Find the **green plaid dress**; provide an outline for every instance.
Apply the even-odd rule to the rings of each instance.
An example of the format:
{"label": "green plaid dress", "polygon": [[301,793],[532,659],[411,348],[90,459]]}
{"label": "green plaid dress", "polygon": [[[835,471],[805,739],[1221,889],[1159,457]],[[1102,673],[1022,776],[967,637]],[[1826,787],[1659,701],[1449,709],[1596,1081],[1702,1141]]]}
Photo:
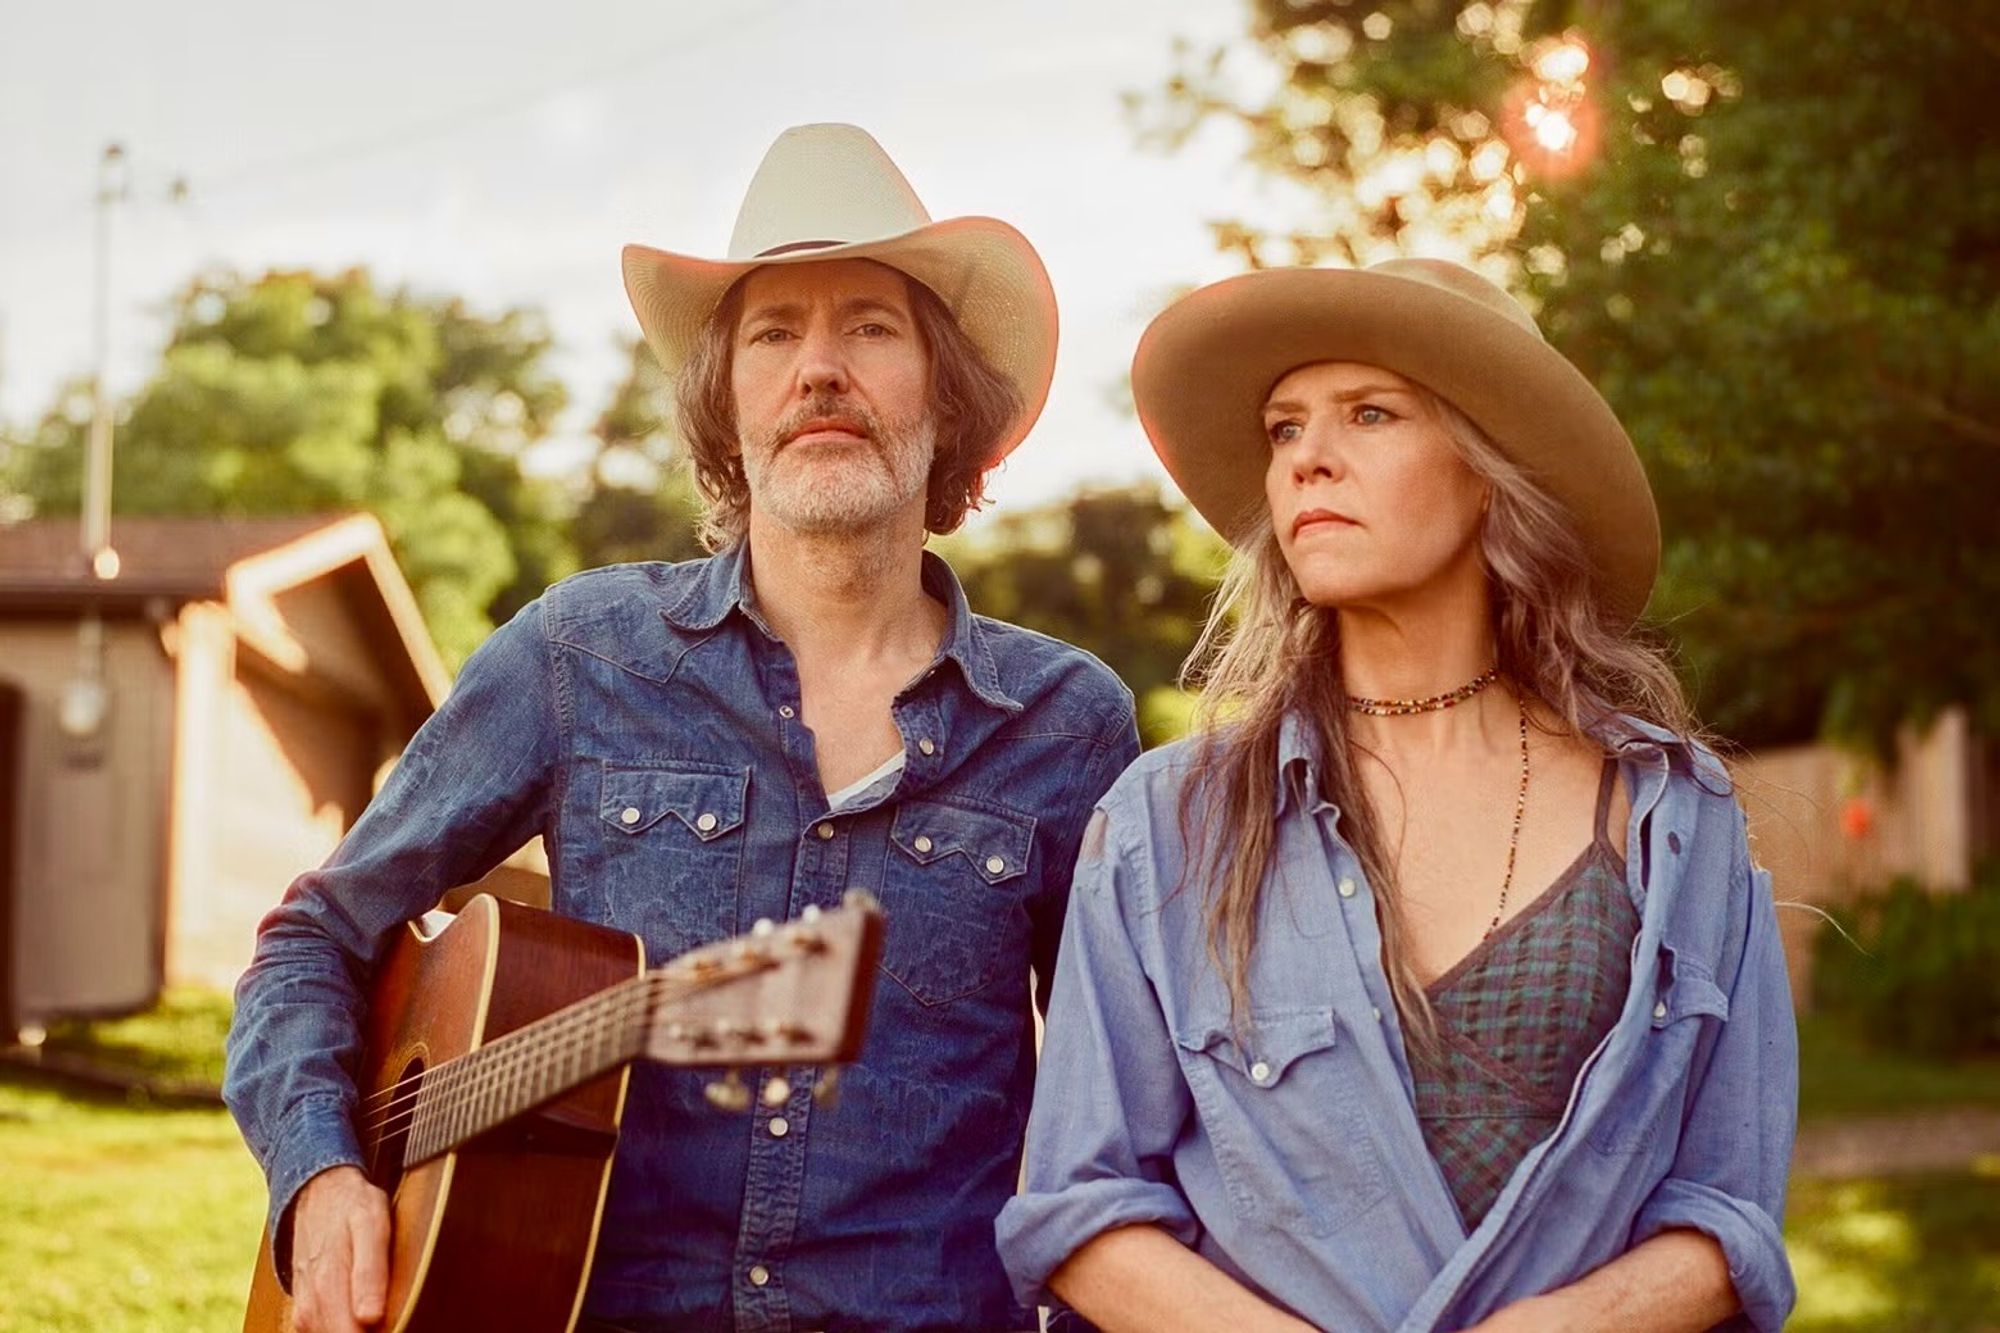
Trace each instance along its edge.
{"label": "green plaid dress", "polygon": [[1416,1109],[1427,1145],[1448,1183],[1468,1232],[1478,1226],[1522,1158],[1558,1124],[1580,1067],[1617,1020],[1629,984],[1631,943],[1640,924],[1626,887],[1623,858],[1608,838],[1607,821],[1617,774],[1616,760],[1607,757],[1599,790],[1593,842],[1542,895],[1426,988],[1438,1018],[1439,1052],[1411,1051]]}

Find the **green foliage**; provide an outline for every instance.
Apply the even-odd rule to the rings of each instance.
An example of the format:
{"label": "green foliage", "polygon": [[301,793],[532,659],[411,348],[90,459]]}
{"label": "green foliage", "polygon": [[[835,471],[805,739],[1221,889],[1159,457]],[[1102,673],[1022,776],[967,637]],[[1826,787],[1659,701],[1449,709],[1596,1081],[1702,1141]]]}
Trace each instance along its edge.
{"label": "green foliage", "polygon": [[[1219,540],[1148,484],[1128,488],[1086,491],[1054,504],[1000,516],[975,538],[956,537],[938,545],[955,566],[975,611],[1031,628],[1087,649],[1111,666],[1140,699],[1173,685],[1182,661],[1197,637],[1226,554]],[[1168,717],[1150,740],[1168,739],[1175,729]]]}
{"label": "green foliage", "polygon": [[[1671,0],[1615,7],[1550,0],[1255,0],[1250,44],[1279,77],[1269,97],[1242,97],[1225,58],[1193,59],[1153,106],[1153,124],[1170,142],[1216,115],[1248,127],[1253,161],[1308,186],[1325,207],[1293,236],[1230,221],[1217,236],[1253,264],[1339,258],[1360,262],[1455,242],[1517,279],[1551,340],[1599,384],[1635,439],[1657,492],[1669,549],[1652,613],[1676,634],[1703,714],[1724,733],[1753,744],[1827,733],[1882,743],[1898,724],[1965,702],[1987,728],[2000,726],[2000,563],[1987,557],[1990,498],[2000,491],[2000,150],[1980,88],[2000,84],[2000,16],[1993,5],[1924,0]],[[1568,158],[1540,151],[1521,123],[1523,100],[1545,84],[1535,65],[1554,45],[1581,41],[1592,54],[1574,119],[1586,133]]]}
{"label": "green foliage", "polygon": [[1803,1123],[1860,1115],[1972,1107],[2000,1109],[2000,1055],[1944,1060],[1928,1058],[1915,1050],[1875,1044],[1859,1034],[1851,1016],[1812,1011],[1799,1018],[1799,1113]]}
{"label": "green foliage", "polygon": [[635,338],[625,345],[627,371],[593,429],[600,447],[591,469],[592,485],[575,516],[571,534],[585,566],[644,560],[680,561],[706,554],[698,538],[700,501],[671,425],[673,414],[671,386],[644,341]]}
{"label": "green foliage", "polygon": [[1835,912],[1853,943],[1829,926],[1816,939],[1813,980],[1815,1007],[1848,1022],[1880,1046],[1934,1056],[2000,1055],[2000,864],[1992,864],[1967,891],[1933,893],[1906,879]]}
{"label": "green foliage", "polygon": [[[458,301],[379,292],[364,271],[331,276],[277,271],[255,279],[225,273],[200,277],[174,298],[171,333],[159,369],[122,413],[115,452],[114,511],[129,514],[267,514],[368,510],[381,519],[447,661],[455,665],[504,617],[576,564],[561,527],[567,500],[557,489],[522,474],[520,455],[547,434],[567,395],[543,364],[552,340],[538,316],[519,309],[485,317]],[[79,506],[88,391],[72,385],[7,459],[6,485],[43,513],[74,512]]]}
{"label": "green foliage", "polygon": [[1793,1179],[1785,1221],[1787,1246],[1799,1292],[1799,1304],[1786,1326],[1788,1333],[1934,1333],[1991,1329],[1994,1311],[2000,1304],[2000,1190],[1989,1176],[1966,1172],[1832,1181]]}

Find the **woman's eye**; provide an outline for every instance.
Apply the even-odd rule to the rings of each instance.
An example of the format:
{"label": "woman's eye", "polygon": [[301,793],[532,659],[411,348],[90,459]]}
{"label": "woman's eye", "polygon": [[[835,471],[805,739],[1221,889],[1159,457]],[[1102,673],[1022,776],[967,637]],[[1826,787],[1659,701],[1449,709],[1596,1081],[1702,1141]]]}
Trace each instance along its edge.
{"label": "woman's eye", "polygon": [[855,331],[865,337],[876,338],[890,336],[893,332],[886,325],[872,322],[861,325]]}
{"label": "woman's eye", "polygon": [[1396,415],[1374,404],[1362,404],[1355,409],[1354,419],[1359,424],[1368,425],[1381,424],[1394,419]]}
{"label": "woman's eye", "polygon": [[1295,420],[1285,419],[1267,424],[1267,434],[1273,443],[1284,443],[1297,439],[1302,432],[1302,425]]}

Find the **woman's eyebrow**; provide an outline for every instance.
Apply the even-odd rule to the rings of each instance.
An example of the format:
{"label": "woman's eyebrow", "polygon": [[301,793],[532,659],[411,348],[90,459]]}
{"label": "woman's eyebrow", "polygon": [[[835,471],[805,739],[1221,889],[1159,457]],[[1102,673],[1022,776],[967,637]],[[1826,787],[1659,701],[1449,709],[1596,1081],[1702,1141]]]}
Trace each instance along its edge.
{"label": "woman's eyebrow", "polygon": [[[1414,396],[1413,389],[1384,382],[1363,385],[1330,394],[1332,401],[1344,403],[1366,398],[1396,395],[1407,397]],[[1297,399],[1271,399],[1263,405],[1263,412],[1294,412],[1306,410],[1307,404]]]}

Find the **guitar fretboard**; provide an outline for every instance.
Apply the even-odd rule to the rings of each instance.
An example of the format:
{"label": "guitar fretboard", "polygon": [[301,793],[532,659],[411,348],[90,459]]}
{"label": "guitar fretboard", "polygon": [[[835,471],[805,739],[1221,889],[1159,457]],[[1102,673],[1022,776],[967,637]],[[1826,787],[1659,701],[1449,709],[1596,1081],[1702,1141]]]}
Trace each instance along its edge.
{"label": "guitar fretboard", "polygon": [[434,1157],[637,1057],[643,1050],[662,974],[651,973],[608,988],[466,1054],[422,1072],[401,1160],[406,1167]]}

